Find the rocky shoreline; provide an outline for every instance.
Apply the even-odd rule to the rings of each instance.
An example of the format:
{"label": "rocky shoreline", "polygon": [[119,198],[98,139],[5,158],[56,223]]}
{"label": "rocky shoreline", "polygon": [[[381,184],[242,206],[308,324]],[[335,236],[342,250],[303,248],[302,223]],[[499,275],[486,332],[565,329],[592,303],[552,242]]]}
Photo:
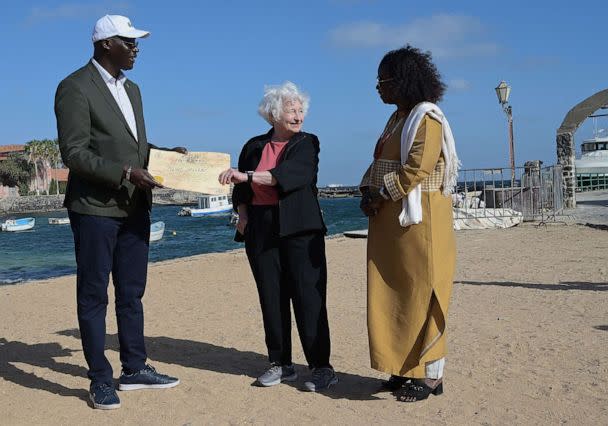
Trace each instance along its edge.
{"label": "rocky shoreline", "polygon": [[[64,198],[64,194],[58,195],[35,195],[27,196],[7,197],[0,199],[0,215],[4,216],[29,213],[37,213],[64,210],[63,204]],[[200,194],[186,191],[179,191],[168,189],[153,190],[153,203],[156,205],[192,205],[197,203]]]}

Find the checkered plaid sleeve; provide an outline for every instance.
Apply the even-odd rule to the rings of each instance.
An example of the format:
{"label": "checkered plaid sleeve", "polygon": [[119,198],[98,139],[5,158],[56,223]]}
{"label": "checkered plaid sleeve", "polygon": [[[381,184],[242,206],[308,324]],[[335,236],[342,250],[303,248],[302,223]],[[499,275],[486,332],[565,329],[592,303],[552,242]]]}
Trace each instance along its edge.
{"label": "checkered plaid sleeve", "polygon": [[401,186],[399,183],[399,177],[397,172],[393,171],[384,175],[383,179],[384,181],[384,185],[386,192],[388,192],[391,197],[393,201],[397,201],[403,198],[405,194],[402,191]]}

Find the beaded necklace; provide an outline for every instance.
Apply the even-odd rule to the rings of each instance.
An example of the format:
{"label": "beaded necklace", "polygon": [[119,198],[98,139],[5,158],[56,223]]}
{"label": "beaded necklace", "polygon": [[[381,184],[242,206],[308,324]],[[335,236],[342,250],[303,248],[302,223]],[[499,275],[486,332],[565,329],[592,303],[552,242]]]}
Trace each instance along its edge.
{"label": "beaded necklace", "polygon": [[390,117],[388,122],[378,140],[374,152],[374,159],[378,159],[382,152],[385,144],[395,132],[398,128],[401,123],[407,116],[399,117],[398,111],[395,111]]}

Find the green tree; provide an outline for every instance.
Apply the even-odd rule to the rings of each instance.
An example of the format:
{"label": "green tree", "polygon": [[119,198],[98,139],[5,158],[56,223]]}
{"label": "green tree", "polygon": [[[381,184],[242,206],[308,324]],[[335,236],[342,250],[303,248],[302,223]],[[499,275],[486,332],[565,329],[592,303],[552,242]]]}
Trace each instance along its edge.
{"label": "green tree", "polygon": [[49,192],[50,181],[48,173],[52,166],[57,166],[59,159],[59,154],[58,141],[56,140],[44,139],[42,140],[33,140],[26,143],[25,149],[29,161],[34,167],[35,190],[38,196],[40,193],[40,189],[38,184],[39,168],[42,170],[42,178],[45,191],[48,196]]}
{"label": "green tree", "polygon": [[24,155],[12,154],[6,160],[0,161],[0,183],[6,186],[13,187],[18,186],[20,195],[26,195],[29,191],[29,185],[33,172],[33,166]]}

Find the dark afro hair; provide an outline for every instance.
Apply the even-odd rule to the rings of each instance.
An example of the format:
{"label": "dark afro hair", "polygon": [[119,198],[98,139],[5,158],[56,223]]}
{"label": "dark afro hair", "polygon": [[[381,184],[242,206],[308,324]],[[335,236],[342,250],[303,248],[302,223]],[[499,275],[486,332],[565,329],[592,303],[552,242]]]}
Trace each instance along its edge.
{"label": "dark afro hair", "polygon": [[380,67],[387,72],[390,77],[395,79],[396,93],[397,100],[408,106],[412,107],[421,102],[425,101],[435,103],[440,101],[446,88],[436,67],[432,61],[431,53],[422,51],[408,44],[402,48],[390,51],[385,55],[380,63]]}

